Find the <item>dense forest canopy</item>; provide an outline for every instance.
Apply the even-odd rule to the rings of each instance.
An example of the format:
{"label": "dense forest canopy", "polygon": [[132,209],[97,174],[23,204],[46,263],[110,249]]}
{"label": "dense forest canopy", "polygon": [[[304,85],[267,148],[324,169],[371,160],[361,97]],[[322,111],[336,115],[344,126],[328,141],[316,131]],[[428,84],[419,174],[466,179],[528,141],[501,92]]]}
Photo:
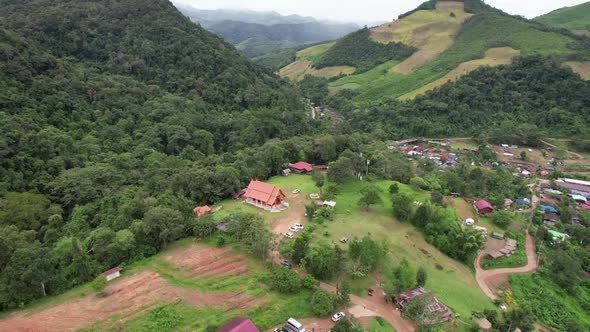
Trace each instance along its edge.
{"label": "dense forest canopy", "polygon": [[317,154],[312,141],[283,139],[313,133],[317,125],[309,123],[297,90],[268,71],[250,62],[228,44],[189,21],[167,1],[31,1],[5,1],[0,16],[0,174],[0,309],[15,307],[46,294],[55,294],[92,279],[99,273],[118,264],[152,254],[175,239],[192,234],[192,208],[198,204],[216,201],[242,188],[252,178],[265,178],[278,172],[282,164],[298,158],[302,150],[307,150],[310,160]]}
{"label": "dense forest canopy", "polygon": [[362,72],[390,60],[404,60],[415,52],[415,48],[404,44],[395,42],[384,44],[376,42],[370,39],[370,31],[366,26],[362,29],[352,33],[342,38],[324,54],[320,58],[314,65],[318,68],[333,66],[350,66],[357,67],[357,72]]}

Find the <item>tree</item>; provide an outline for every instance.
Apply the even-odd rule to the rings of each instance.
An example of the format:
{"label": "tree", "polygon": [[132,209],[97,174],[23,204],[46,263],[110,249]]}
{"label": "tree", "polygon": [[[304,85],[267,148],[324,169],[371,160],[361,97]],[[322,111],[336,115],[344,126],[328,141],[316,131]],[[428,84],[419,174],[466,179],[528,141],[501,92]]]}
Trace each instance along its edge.
{"label": "tree", "polygon": [[229,216],[229,220],[228,233],[236,237],[239,242],[246,247],[247,251],[262,259],[266,257],[272,237],[271,231],[270,233],[265,222],[259,215],[247,213],[235,213]]}
{"label": "tree", "polygon": [[422,178],[420,177],[414,177],[410,179],[410,185],[418,189],[422,189],[425,190],[429,189],[428,183]]}
{"label": "tree", "polygon": [[332,327],[330,331],[335,332],[358,332],[363,330],[359,327],[360,328],[355,328],[355,326],[348,319],[344,319],[339,321]]}
{"label": "tree", "polygon": [[305,232],[297,237],[293,242],[292,253],[291,258],[294,263],[299,264],[301,261],[307,254],[309,250],[310,235]]}
{"label": "tree", "polygon": [[320,316],[325,316],[330,314],[333,312],[335,299],[333,294],[322,290],[316,290],[312,295],[310,302],[312,312],[316,315],[322,317]]}
{"label": "tree", "polygon": [[395,217],[401,221],[409,221],[413,215],[414,203],[411,197],[403,193],[397,194],[392,196],[393,213]]}
{"label": "tree", "polygon": [[491,218],[493,222],[493,223],[503,228],[508,226],[512,221],[513,217],[512,213],[506,210],[496,210],[491,214]]}
{"label": "tree", "polygon": [[340,157],[336,161],[331,163],[328,172],[328,177],[332,182],[339,183],[344,183],[351,180],[354,176],[355,172],[352,160],[347,157]]}
{"label": "tree", "polygon": [[390,272],[388,273],[386,282],[385,287],[385,292],[391,296],[395,296],[409,289],[415,285],[416,275],[415,271],[410,265],[408,261],[404,259],[401,263]]}
{"label": "tree", "polygon": [[307,289],[315,289],[317,285],[317,280],[312,276],[310,275],[308,275],[304,277],[302,281],[302,286]]}
{"label": "tree", "polygon": [[323,198],[327,200],[332,200],[340,193],[340,189],[338,185],[334,183],[328,183],[325,187],[322,197]]}
{"label": "tree", "polygon": [[520,154],[520,158],[522,161],[526,161],[528,160],[528,156],[526,152],[527,151],[522,151]]}
{"label": "tree", "polygon": [[8,224],[17,226],[21,230],[37,230],[48,221],[49,214],[48,210],[50,203],[49,199],[42,195],[31,193],[18,193],[12,192],[7,194],[3,199],[0,199],[0,224]]}
{"label": "tree", "polygon": [[92,283],[92,286],[93,290],[99,294],[99,296],[104,297],[107,295],[104,291],[107,285],[107,281],[105,277],[101,275],[98,275]]}
{"label": "tree", "polygon": [[337,290],[337,292],[338,302],[337,300],[338,306],[342,306],[347,307],[350,305],[350,298],[351,288],[349,283],[345,281],[341,283],[340,284]]}
{"label": "tree", "polygon": [[193,231],[194,235],[198,238],[203,239],[207,238],[211,236],[216,232],[217,228],[217,224],[212,215],[208,214],[197,219],[193,227]]}
{"label": "tree", "polygon": [[445,207],[444,199],[444,197],[440,192],[436,191],[431,193],[431,202],[437,205]]}
{"label": "tree", "polygon": [[368,235],[360,240],[356,238],[349,243],[349,250],[348,252],[351,259],[359,264],[368,271],[372,271],[382,264],[385,258],[386,251],[384,246],[374,240]]}
{"label": "tree", "polygon": [[306,270],[308,272],[316,278],[322,280],[330,279],[335,276],[340,272],[343,261],[339,256],[339,254],[336,249],[338,247],[331,247],[325,244],[318,245],[320,246],[311,247],[308,253],[302,261],[302,264]]}
{"label": "tree", "polygon": [[318,169],[314,169],[312,172],[312,178],[317,187],[319,188],[321,194],[325,181],[325,177],[323,173],[319,170]]}
{"label": "tree", "polygon": [[363,187],[360,192],[362,196],[361,197],[358,202],[358,205],[362,207],[368,211],[370,205],[378,204],[383,202],[380,196],[381,189],[374,185],[368,184]]}
{"label": "tree", "polygon": [[284,293],[293,293],[297,291],[301,288],[301,281],[297,273],[293,270],[286,267],[275,267],[271,270],[270,283],[271,288],[279,292]]}
{"label": "tree", "polygon": [[423,287],[426,285],[427,277],[427,273],[424,267],[420,267],[417,272],[416,277],[416,284],[421,287]]}
{"label": "tree", "polygon": [[400,193],[399,192],[399,185],[396,183],[394,183],[390,185],[389,189],[389,193],[393,195],[394,194]]}
{"label": "tree", "polygon": [[146,213],[140,226],[140,231],[147,243],[153,245],[157,248],[161,248],[175,240],[179,239],[183,234],[185,225],[185,221],[181,213],[177,210],[161,206],[160,206],[149,209]]}

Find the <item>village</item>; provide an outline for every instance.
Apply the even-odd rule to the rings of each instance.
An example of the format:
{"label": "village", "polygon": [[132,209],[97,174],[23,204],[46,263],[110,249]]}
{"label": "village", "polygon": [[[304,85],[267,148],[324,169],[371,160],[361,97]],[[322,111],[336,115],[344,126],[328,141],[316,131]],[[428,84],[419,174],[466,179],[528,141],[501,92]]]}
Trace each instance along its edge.
{"label": "village", "polygon": [[[544,231],[551,246],[560,246],[571,238],[567,225],[586,226],[584,211],[590,211],[590,182],[566,177],[553,177],[560,169],[559,162],[527,163],[501,152],[517,147],[489,146],[498,156],[498,162],[481,161],[472,157],[478,154],[478,149],[451,141],[415,140],[388,142],[387,153],[400,153],[411,162],[426,161],[435,165],[435,173],[449,172],[465,162],[492,170],[496,168],[508,169],[513,177],[525,184],[529,194],[517,197],[494,197],[466,196],[459,192],[446,192],[440,204],[453,216],[451,220],[465,232],[475,231],[481,244],[474,257],[475,276],[468,266],[448,257],[415,232],[412,225],[392,220],[387,205],[360,209],[357,202],[367,183],[361,176],[354,181],[339,185],[337,194],[330,193],[323,182],[327,181],[331,165],[316,165],[302,160],[283,165],[279,175],[265,181],[254,179],[244,188],[235,192],[229,199],[213,205],[199,205],[192,209],[197,223],[213,219],[217,239],[228,239],[232,215],[246,211],[259,216],[268,223],[274,236],[267,256],[276,267],[292,271],[303,280],[311,274],[302,261],[293,262],[290,248],[303,239],[318,245],[330,245],[346,250],[362,236],[372,236],[392,242],[395,248],[412,248],[404,259],[427,266],[430,281],[390,292],[383,269],[364,274],[364,278],[353,279],[354,290],[347,304],[334,306],[328,317],[298,316],[295,310],[279,324],[256,326],[260,319],[244,310],[216,329],[222,332],[257,332],[262,331],[285,332],[327,332],[341,322],[350,321],[368,328],[375,324],[374,317],[381,317],[396,331],[415,331],[421,326],[444,324],[454,330],[463,330],[460,325],[473,324],[488,332],[493,324],[482,316],[469,317],[473,305],[505,312],[512,308],[505,295],[509,290],[508,277],[511,273],[532,273],[538,268],[538,260],[530,228],[535,227]],[[381,201],[387,201],[394,188],[412,197],[413,210],[430,203],[434,196],[428,190],[394,181],[374,180]],[[122,277],[134,279],[137,275],[123,266],[116,266],[101,275],[107,283],[117,285],[115,280]],[[342,280],[314,280],[314,290],[338,294]],[[245,273],[248,269],[241,264],[239,270],[230,269],[219,276],[233,278]],[[415,321],[405,312],[414,310],[422,305],[424,318],[419,322]],[[193,265],[204,261],[200,259],[178,266],[181,271],[207,268]],[[499,226],[496,220],[501,214],[508,215],[507,225]],[[212,269],[217,270],[216,254],[206,260]],[[454,293],[445,290],[454,283]],[[190,260],[193,253],[187,253],[183,257]],[[371,220],[362,224],[358,220]]]}

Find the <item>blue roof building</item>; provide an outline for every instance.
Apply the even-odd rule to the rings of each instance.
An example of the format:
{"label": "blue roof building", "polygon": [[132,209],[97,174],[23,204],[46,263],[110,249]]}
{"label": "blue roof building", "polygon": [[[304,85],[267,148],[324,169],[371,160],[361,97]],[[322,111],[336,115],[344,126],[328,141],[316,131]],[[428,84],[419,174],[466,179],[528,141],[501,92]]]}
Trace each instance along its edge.
{"label": "blue roof building", "polygon": [[552,206],[546,205],[541,205],[541,210],[545,213],[556,213],[558,212],[557,209]]}

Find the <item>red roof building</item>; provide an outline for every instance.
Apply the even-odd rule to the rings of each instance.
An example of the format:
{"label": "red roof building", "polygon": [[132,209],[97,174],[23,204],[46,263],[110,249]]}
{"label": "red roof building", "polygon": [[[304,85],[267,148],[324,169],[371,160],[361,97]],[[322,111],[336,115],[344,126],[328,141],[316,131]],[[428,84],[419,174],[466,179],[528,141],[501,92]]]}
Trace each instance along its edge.
{"label": "red roof building", "polygon": [[205,206],[194,207],[193,211],[197,217],[201,217],[208,213],[210,213],[212,210],[209,206],[205,205]]}
{"label": "red roof building", "polygon": [[275,212],[280,211],[283,205],[283,201],[285,200],[286,196],[280,188],[264,182],[252,180],[248,186],[244,195],[246,198],[246,203]]}
{"label": "red roof building", "polygon": [[245,318],[237,317],[228,322],[223,326],[215,332],[260,332],[257,327],[253,324],[251,320]]}
{"label": "red roof building", "polygon": [[488,202],[485,200],[479,200],[474,202],[474,205],[479,215],[487,215],[492,213],[495,209],[492,205],[492,204]]}
{"label": "red roof building", "polygon": [[306,173],[311,172],[313,171],[313,167],[312,165],[308,163],[303,161],[299,161],[299,162],[291,164],[290,164],[289,168],[294,172],[301,173]]}

